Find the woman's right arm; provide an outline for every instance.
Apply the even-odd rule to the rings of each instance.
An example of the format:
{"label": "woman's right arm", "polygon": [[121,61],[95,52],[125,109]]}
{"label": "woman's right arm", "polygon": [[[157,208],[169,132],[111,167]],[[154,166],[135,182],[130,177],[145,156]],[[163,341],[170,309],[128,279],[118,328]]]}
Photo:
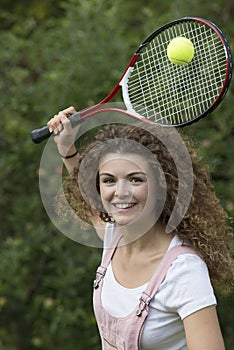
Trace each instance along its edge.
{"label": "woman's right arm", "polygon": [[72,127],[68,117],[75,113],[76,111],[74,107],[70,107],[61,111],[56,115],[52,118],[51,118],[47,124],[51,132],[54,132],[54,139],[57,146],[59,155],[62,157],[65,166],[70,174],[76,165],[79,158],[79,154],[76,149],[75,144],[75,139],[80,126],[73,128]]}
{"label": "woman's right arm", "polygon": [[[52,118],[51,118],[47,124],[51,132],[54,132],[54,140],[58,148],[58,152],[62,158],[65,166],[68,172],[71,173],[76,165],[80,156],[75,146],[75,142],[76,136],[80,126],[73,128],[72,127],[68,117],[75,113],[76,111],[74,107],[70,107],[61,111],[56,115]],[[101,220],[99,216],[95,216],[91,219],[93,226],[94,226],[99,237],[103,240],[104,236],[106,223]]]}

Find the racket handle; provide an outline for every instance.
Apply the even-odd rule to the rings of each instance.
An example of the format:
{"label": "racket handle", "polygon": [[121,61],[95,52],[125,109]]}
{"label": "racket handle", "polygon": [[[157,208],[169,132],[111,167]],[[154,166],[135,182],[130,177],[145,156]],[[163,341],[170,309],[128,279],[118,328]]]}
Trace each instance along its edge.
{"label": "racket handle", "polygon": [[37,129],[33,130],[31,133],[32,141],[35,143],[40,143],[46,139],[49,138],[52,133],[49,130],[48,126],[44,126],[44,127]]}
{"label": "racket handle", "polygon": [[[33,142],[37,144],[38,143],[40,143],[45,140],[49,138],[53,132],[51,133],[49,130],[48,126],[44,126],[44,127],[37,129],[33,130],[31,133],[31,137]],[[79,112],[76,113],[69,117],[72,127],[74,127],[83,122],[83,121]]]}

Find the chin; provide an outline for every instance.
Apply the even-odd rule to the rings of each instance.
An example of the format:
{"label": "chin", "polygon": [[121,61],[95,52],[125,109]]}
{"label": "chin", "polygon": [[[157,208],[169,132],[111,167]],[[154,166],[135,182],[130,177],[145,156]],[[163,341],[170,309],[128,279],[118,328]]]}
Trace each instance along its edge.
{"label": "chin", "polygon": [[115,221],[118,226],[123,227],[132,231],[137,235],[139,234],[142,235],[152,228],[158,221],[158,217],[153,216],[152,214],[149,216],[141,216],[140,213],[138,215],[130,217],[120,217],[116,215],[112,215]]}
{"label": "chin", "polygon": [[134,222],[135,222],[136,218],[136,217],[131,218],[129,217],[123,217],[113,216],[114,219],[117,225],[122,226],[128,225]]}

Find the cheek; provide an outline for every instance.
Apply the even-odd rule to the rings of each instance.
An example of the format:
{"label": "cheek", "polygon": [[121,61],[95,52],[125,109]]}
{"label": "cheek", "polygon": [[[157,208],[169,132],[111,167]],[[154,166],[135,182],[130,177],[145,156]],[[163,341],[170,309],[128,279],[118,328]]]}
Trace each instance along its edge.
{"label": "cheek", "polygon": [[150,195],[148,186],[149,185],[145,184],[141,186],[134,189],[133,188],[132,195],[135,198],[140,202],[146,203],[149,199]]}
{"label": "cheek", "polygon": [[103,200],[106,201],[108,200],[111,199],[113,190],[110,189],[112,188],[108,188],[104,186],[100,185],[100,195],[102,202]]}
{"label": "cheek", "polygon": [[145,189],[145,195],[144,200],[145,198],[145,203],[152,207],[155,206],[157,199],[157,191],[156,186],[150,185],[152,186],[150,186],[146,188]]}
{"label": "cheek", "polygon": [[110,189],[100,186],[100,197],[102,204],[103,207],[106,212],[110,212],[110,204],[112,197],[111,192],[110,194]]}

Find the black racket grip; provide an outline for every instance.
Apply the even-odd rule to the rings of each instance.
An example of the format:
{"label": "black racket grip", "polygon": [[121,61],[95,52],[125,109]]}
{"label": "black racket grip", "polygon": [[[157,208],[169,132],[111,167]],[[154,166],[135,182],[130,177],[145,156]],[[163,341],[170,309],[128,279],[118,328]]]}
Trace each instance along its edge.
{"label": "black racket grip", "polygon": [[[44,126],[44,127],[37,129],[33,130],[31,133],[31,137],[33,142],[37,144],[38,143],[40,143],[50,137],[52,133],[49,130],[48,126]],[[69,117],[72,127],[74,127],[83,122],[83,121],[79,112],[76,113]]]}
{"label": "black racket grip", "polygon": [[38,129],[33,130],[31,133],[32,141],[35,143],[40,143],[46,139],[50,137],[51,133],[49,130],[48,126],[43,127]]}

